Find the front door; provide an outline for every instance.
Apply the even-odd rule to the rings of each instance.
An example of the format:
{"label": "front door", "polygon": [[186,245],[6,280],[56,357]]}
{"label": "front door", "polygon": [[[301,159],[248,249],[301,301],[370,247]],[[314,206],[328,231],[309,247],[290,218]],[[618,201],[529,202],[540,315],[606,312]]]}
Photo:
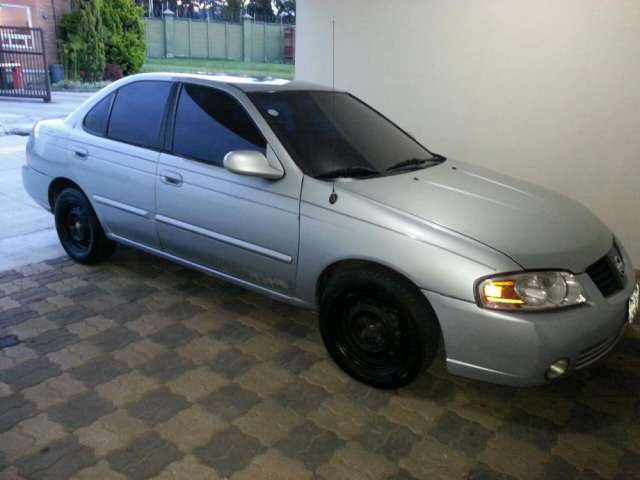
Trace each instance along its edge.
{"label": "front door", "polygon": [[284,295],[293,295],[298,251],[300,179],[292,175],[276,181],[233,174],[223,167],[224,156],[232,150],[257,150],[263,152],[273,161],[277,161],[274,153],[241,103],[227,92],[203,85],[183,84],[176,106],[171,152],[161,154],[158,167],[157,194],[157,219],[159,236],[164,250],[170,254],[223,274]]}

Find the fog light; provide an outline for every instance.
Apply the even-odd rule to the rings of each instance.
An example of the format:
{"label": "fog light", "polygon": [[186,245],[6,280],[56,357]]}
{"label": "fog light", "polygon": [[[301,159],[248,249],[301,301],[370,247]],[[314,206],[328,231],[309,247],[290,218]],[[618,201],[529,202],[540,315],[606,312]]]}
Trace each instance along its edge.
{"label": "fog light", "polygon": [[545,378],[548,380],[556,379],[566,373],[569,363],[568,359],[560,359],[550,365],[545,374]]}

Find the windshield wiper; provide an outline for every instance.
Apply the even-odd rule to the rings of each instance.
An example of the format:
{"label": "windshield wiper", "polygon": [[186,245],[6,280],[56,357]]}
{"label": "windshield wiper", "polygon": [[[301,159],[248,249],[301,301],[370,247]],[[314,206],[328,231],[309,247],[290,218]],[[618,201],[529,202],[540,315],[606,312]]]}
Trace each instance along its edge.
{"label": "windshield wiper", "polygon": [[331,170],[315,176],[315,178],[320,179],[325,179],[341,177],[362,177],[378,175],[380,172],[370,168],[361,166],[355,167],[348,167]]}

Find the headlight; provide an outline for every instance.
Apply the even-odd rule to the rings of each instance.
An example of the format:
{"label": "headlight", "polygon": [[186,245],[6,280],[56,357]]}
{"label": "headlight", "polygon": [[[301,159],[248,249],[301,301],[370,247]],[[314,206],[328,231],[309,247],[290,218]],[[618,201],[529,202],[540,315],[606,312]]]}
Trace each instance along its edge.
{"label": "headlight", "polygon": [[543,310],[567,307],[585,303],[586,299],[582,288],[573,274],[565,272],[542,271],[511,274],[482,280],[478,285],[477,296],[482,307],[500,310]]}

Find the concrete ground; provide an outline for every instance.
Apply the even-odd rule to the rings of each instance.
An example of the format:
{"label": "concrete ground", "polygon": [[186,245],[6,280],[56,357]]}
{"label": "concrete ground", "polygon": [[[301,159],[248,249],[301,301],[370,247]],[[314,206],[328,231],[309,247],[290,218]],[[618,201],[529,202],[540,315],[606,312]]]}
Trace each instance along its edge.
{"label": "concrete ground", "polygon": [[91,267],[77,265],[64,256],[54,232],[52,216],[36,207],[22,191],[19,174],[25,139],[13,136],[0,138],[0,340],[14,334],[19,344],[0,348],[0,479],[310,479],[476,479],[640,479],[640,331],[631,328],[616,349],[599,363],[563,381],[540,388],[516,389],[469,381],[448,375],[441,359],[413,386],[393,392],[371,389],[351,379],[334,366],[323,348],[314,314],[292,308],[168,262],[123,247],[105,264]]}

